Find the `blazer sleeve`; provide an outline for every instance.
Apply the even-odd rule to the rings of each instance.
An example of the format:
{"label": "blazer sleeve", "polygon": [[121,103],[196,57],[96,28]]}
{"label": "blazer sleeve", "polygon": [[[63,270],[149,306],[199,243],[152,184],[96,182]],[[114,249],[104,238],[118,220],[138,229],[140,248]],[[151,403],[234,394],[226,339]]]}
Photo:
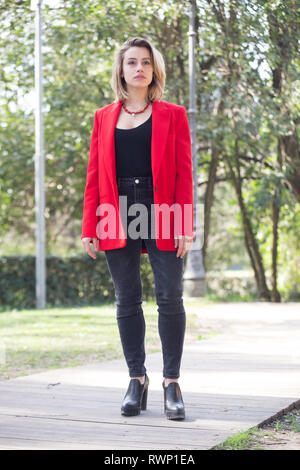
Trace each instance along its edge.
{"label": "blazer sleeve", "polygon": [[94,117],[94,121],[90,145],[90,151],[86,177],[86,183],[84,195],[83,217],[82,224],[82,230],[81,239],[85,237],[97,238],[96,229],[98,221],[98,217],[96,213],[99,202],[98,171],[98,129],[99,125],[98,121],[99,117],[96,110]]}
{"label": "blazer sleeve", "polygon": [[174,236],[179,236],[184,235],[194,237],[193,222],[193,180],[192,161],[191,140],[189,124],[186,109],[180,105],[176,118],[175,152],[176,162],[175,206],[174,232]]}

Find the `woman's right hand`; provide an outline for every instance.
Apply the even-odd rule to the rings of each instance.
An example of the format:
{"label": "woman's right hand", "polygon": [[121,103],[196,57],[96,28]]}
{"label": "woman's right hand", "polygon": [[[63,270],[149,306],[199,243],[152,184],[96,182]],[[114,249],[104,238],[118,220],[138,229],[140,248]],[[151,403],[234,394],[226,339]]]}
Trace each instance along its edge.
{"label": "woman's right hand", "polygon": [[93,245],[93,247],[95,251],[96,251],[99,245],[99,241],[97,238],[85,237],[81,239],[83,240],[82,241],[84,250],[88,255],[94,259],[96,259],[96,255],[95,253],[91,251],[90,244],[91,242]]}

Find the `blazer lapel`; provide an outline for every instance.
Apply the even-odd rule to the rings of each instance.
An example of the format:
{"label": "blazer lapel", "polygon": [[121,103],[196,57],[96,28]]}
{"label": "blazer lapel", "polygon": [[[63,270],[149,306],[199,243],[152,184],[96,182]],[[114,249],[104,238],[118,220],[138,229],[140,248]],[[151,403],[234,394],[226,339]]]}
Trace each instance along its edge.
{"label": "blazer lapel", "polygon": [[102,125],[100,132],[100,145],[102,145],[102,155],[104,163],[109,179],[112,183],[115,190],[117,189],[116,177],[115,146],[114,143],[114,132],[118,118],[121,108],[122,102],[117,102],[119,103],[114,103],[103,111]]}
{"label": "blazer lapel", "polygon": [[[153,181],[156,182],[166,145],[170,122],[170,111],[165,105],[163,101],[154,101],[152,104],[152,129],[151,152],[152,169]],[[112,103],[112,105],[104,110],[103,111],[103,115],[102,124],[100,132],[100,145],[102,145],[102,151],[104,163],[106,169],[111,182],[116,193],[117,193],[116,170],[115,152],[114,133],[119,114],[121,110],[122,102]]]}
{"label": "blazer lapel", "polygon": [[170,120],[170,112],[169,110],[163,101],[154,101],[152,105],[152,130],[151,151],[152,167],[153,181],[156,183],[160,167],[164,154],[169,130]]}

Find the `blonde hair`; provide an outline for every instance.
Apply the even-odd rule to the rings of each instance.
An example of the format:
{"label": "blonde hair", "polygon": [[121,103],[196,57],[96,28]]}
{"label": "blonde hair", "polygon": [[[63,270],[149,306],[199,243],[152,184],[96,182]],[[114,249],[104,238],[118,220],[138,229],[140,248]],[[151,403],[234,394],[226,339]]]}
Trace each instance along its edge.
{"label": "blonde hair", "polygon": [[126,84],[125,79],[121,77],[125,52],[131,47],[143,47],[147,48],[150,54],[151,62],[153,69],[153,78],[148,87],[148,101],[154,101],[159,100],[163,96],[165,84],[165,63],[162,54],[153,46],[149,40],[139,37],[134,37],[126,40],[126,41],[116,52],[114,58],[114,62],[112,71],[111,86],[116,96],[115,102],[126,100],[130,96],[126,88]]}

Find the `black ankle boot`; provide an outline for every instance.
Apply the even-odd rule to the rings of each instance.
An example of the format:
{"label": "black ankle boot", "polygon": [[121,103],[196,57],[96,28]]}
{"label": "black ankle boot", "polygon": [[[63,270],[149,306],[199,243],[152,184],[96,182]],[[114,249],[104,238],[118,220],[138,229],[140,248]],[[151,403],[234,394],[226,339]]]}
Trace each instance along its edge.
{"label": "black ankle boot", "polygon": [[163,381],[164,397],[164,410],[167,418],[174,420],[181,420],[185,418],[185,411],[184,404],[180,388],[178,382],[171,382],[166,388]]}
{"label": "black ankle boot", "polygon": [[121,414],[127,416],[132,416],[139,415],[141,410],[146,410],[147,406],[147,402],[149,379],[146,373],[145,375],[145,379],[143,384],[140,383],[139,379],[131,379],[121,407]]}

